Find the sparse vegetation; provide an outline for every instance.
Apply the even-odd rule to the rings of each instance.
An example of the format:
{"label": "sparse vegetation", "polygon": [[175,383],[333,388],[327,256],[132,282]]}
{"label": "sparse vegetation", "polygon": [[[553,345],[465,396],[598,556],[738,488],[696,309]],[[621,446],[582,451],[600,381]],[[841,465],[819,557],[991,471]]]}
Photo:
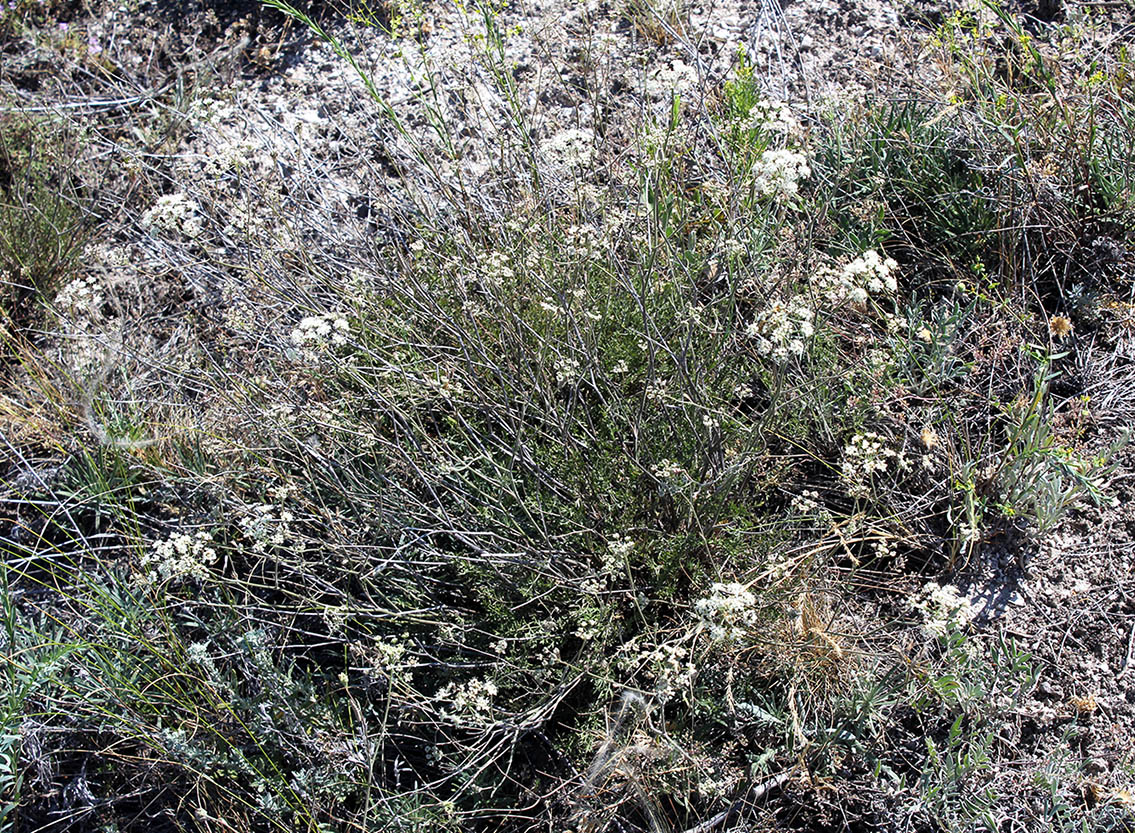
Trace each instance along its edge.
{"label": "sparse vegetation", "polygon": [[[1129,358],[1135,121],[1126,50],[1087,46],[1102,20],[1040,24],[989,2],[945,17],[924,48],[937,64],[917,99],[877,98],[836,109],[775,101],[744,50],[723,76],[691,60],[643,70],[624,110],[576,107],[574,123],[558,122],[514,58],[515,21],[506,5],[446,8],[465,75],[438,61],[429,4],[361,5],[338,17],[270,0],[262,26],[305,43],[354,80],[355,99],[253,113],[235,93],[138,61],[139,96],[111,98],[94,85],[82,129],[49,121],[0,121],[0,261],[8,366],[0,396],[0,651],[0,830],[651,831],[882,829],[900,831],[1125,830],[1135,825],[1131,759],[1089,753],[1098,692],[1052,688],[1064,641],[1027,638],[1002,618],[1034,565],[1082,513],[1114,511],[1134,390]],[[5,49],[49,49],[87,85],[116,84],[129,56],[46,7],[1,10]],[[644,2],[619,10],[648,41],[681,46],[694,37],[687,7]],[[608,65],[591,42],[560,85],[592,103]],[[365,37],[398,49],[408,93],[388,96]],[[236,74],[240,49],[195,57],[170,58],[215,80]]]}

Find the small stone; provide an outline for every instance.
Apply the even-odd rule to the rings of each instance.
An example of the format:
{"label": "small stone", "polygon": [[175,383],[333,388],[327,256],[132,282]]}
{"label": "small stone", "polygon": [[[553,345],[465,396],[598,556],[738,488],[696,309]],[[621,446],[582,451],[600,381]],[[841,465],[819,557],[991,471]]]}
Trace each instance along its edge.
{"label": "small stone", "polygon": [[1063,689],[1058,685],[1048,680],[1042,680],[1037,687],[1037,693],[1038,699],[1055,700],[1059,700],[1063,699],[1064,695]]}

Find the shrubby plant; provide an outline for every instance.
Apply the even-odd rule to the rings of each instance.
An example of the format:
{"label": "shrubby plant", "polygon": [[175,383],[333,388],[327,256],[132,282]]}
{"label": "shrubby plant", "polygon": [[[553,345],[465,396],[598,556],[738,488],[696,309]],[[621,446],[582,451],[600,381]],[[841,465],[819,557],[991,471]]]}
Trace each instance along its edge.
{"label": "shrubby plant", "polygon": [[[1074,316],[1063,279],[1094,233],[1119,233],[1128,101],[1118,85],[1080,97],[1011,29],[1025,62],[1006,80],[987,68],[995,23],[951,17],[941,32],[943,71],[960,86],[946,111],[886,102],[837,118],[768,99],[744,58],[728,80],[697,77],[704,102],[648,94],[635,136],[623,140],[594,126],[535,125],[506,62],[506,8],[465,9],[466,39],[492,107],[459,136],[441,73],[407,44],[422,96],[392,105],[350,50],[307,14],[273,1],[352,66],[388,127],[401,195],[365,253],[332,257],[289,227],[274,252],[262,240],[271,222],[237,224],[188,189],[148,192],[137,232],[156,251],[203,259],[222,276],[233,237],[258,255],[246,298],[222,291],[199,311],[208,348],[159,359],[125,336],[118,371],[95,371],[84,415],[68,414],[64,370],[36,370],[56,410],[57,469],[32,465],[30,446],[3,439],[13,461],[3,504],[17,533],[5,539],[4,598],[12,689],[0,729],[0,783],[21,794],[0,808],[35,823],[65,809],[86,823],[133,823],[151,813],[172,828],[270,830],[703,830],[759,816],[774,799],[802,813],[816,784],[850,784],[864,796],[863,824],[908,829],[998,829],[997,803],[1041,804],[1066,788],[1009,788],[991,775],[1014,751],[998,740],[999,722],[1019,718],[1038,675],[1027,653],[981,629],[982,611],[966,587],[992,533],[1009,527],[1039,539],[1082,497],[1106,498],[1107,452],[1072,448],[1055,419],[1073,403],[1053,393],[1053,381],[1073,369],[1062,340],[1092,324]],[[95,330],[111,287],[78,275],[50,294],[61,335]],[[1091,190],[1094,199],[1040,197],[1037,164],[1065,142],[1086,166],[1044,174],[1050,196]],[[635,7],[636,26],[681,39],[680,11]],[[1030,261],[1041,228],[1068,245]],[[140,802],[100,817],[100,803],[125,794]],[[482,137],[477,160],[463,158],[469,132]],[[394,15],[423,25],[421,9],[399,5]],[[1089,137],[1071,114],[1099,116]]]}

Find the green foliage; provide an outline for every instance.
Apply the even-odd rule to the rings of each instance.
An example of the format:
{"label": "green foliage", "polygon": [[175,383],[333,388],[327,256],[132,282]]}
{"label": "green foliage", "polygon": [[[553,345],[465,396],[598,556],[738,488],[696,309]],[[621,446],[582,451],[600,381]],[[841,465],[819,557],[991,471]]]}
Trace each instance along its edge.
{"label": "green foliage", "polygon": [[1009,412],[1008,441],[992,476],[1001,486],[1001,499],[997,508],[1005,517],[1022,517],[1029,521],[1038,535],[1043,536],[1052,530],[1069,508],[1087,499],[1099,506],[1105,502],[1104,488],[1114,467],[1110,462],[1127,441],[1126,436],[1120,438],[1106,452],[1091,459],[1082,459],[1075,450],[1059,443],[1053,433],[1054,408],[1051,403],[1049,365],[1047,361],[1041,365],[1031,399],[1017,404]]}
{"label": "green foliage", "polygon": [[999,728],[999,720],[1005,709],[1016,707],[1035,685],[1037,673],[1028,655],[1008,642],[975,643],[956,630],[943,639],[943,653],[938,668],[929,672],[926,682],[931,705],[936,700],[945,710],[944,719],[953,719],[944,737],[937,741],[931,735],[925,739],[927,756],[920,779],[919,788],[929,817],[949,830],[981,829],[994,819],[993,811],[1008,798],[987,785],[997,757],[996,738]]}
{"label": "green foliage", "polygon": [[78,188],[74,178],[75,139],[50,125],[19,116],[7,115],[0,119],[0,309],[8,319],[18,324],[31,323],[38,305],[74,273],[84,242],[85,225]]}
{"label": "green foliage", "polygon": [[[903,245],[919,252],[921,259],[937,278],[965,277],[972,267],[998,251],[999,207],[1003,199],[1003,180],[983,167],[980,141],[966,134],[967,121],[964,116],[929,109],[914,103],[885,104],[850,124],[836,126],[837,130],[855,131],[845,136],[839,134],[820,153],[823,166],[837,173],[830,186],[838,189],[838,197],[832,200],[838,213],[831,219],[854,234],[896,236]],[[854,148],[854,156],[845,151]]]}

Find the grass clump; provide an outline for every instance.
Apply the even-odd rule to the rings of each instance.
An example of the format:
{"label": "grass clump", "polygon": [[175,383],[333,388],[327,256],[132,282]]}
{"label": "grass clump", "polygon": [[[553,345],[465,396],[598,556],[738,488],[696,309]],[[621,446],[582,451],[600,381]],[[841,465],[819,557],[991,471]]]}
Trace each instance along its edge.
{"label": "grass clump", "polygon": [[0,272],[4,276],[0,285],[0,306],[10,327],[27,326],[35,322],[40,306],[77,271],[85,223],[75,176],[75,141],[50,125],[16,115],[6,115],[0,122]]}

